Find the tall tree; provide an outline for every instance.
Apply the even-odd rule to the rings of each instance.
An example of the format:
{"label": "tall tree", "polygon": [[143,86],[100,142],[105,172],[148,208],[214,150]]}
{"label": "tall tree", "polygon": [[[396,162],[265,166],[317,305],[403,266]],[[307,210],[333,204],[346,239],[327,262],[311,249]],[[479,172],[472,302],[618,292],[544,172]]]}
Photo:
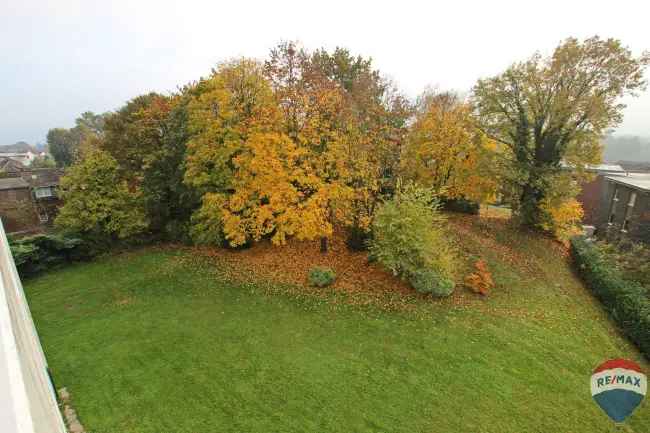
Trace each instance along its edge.
{"label": "tall tree", "polygon": [[66,167],[72,165],[82,152],[84,145],[94,142],[96,138],[101,138],[103,134],[104,122],[108,114],[96,114],[89,111],[81,114],[75,121],[75,127],[69,129],[61,128],[54,128],[49,130],[47,136],[47,141],[48,149],[50,153],[59,167]]}
{"label": "tall tree", "polygon": [[108,152],[118,163],[121,178],[127,180],[130,185],[141,190],[151,230],[176,239],[184,237],[191,214],[197,205],[194,193],[183,183],[184,171],[184,157],[188,138],[187,129],[187,105],[193,97],[194,86],[186,86],[177,94],[170,97],[154,93],[144,94],[130,100],[120,109],[106,118],[100,147]]}
{"label": "tall tree", "polygon": [[143,232],[148,225],[144,211],[141,193],[127,184],[120,176],[117,161],[105,151],[94,149],[68,169],[65,175],[61,180],[60,193],[64,204],[60,209],[54,224],[63,229],[83,233],[99,239],[112,238],[125,238]]}
{"label": "tall tree", "polygon": [[134,97],[117,111],[107,116],[104,126],[104,139],[101,147],[114,157],[123,171],[139,174],[147,165],[153,153],[160,149],[162,140],[165,133],[164,121],[169,111],[169,99],[154,92]]}
{"label": "tall tree", "polygon": [[418,111],[412,124],[407,142],[403,149],[401,170],[403,178],[412,180],[426,187],[431,188],[440,196],[452,199],[466,199],[482,202],[495,195],[497,184],[493,167],[496,145],[490,140],[476,127],[472,117],[471,106],[453,93],[447,92],[439,93],[427,91],[418,100]]}
{"label": "tall tree", "polygon": [[299,237],[308,238],[321,237],[321,249],[324,253],[328,247],[327,239],[332,234],[335,221],[341,219],[342,204],[352,192],[347,182],[349,168],[346,164],[345,154],[349,143],[349,110],[345,103],[344,91],[338,83],[326,76],[324,72],[312,66],[310,54],[288,41],[279,45],[271,51],[270,57],[265,64],[265,75],[271,84],[283,114],[281,121],[283,130],[291,139],[296,150],[303,155],[297,162],[305,175],[295,180],[294,184],[302,196],[304,204],[311,212],[313,216],[309,229],[302,232]]}
{"label": "tall tree", "polygon": [[72,134],[71,130],[63,128],[53,128],[48,131],[47,136],[47,142],[48,150],[59,167],[66,167],[71,165],[74,161],[79,144],[79,140]]}
{"label": "tall tree", "polygon": [[563,41],[549,58],[536,54],[527,61],[513,65],[500,75],[479,81],[474,88],[473,96],[479,123],[484,132],[504,146],[506,177],[514,193],[513,206],[523,226],[538,228],[542,226],[546,217],[542,204],[555,188],[554,184],[561,175],[563,162],[580,170],[588,163],[597,163],[600,157],[600,139],[608,129],[621,124],[623,105],[620,98],[645,88],[643,71],[650,61],[650,55],[635,56],[616,39],[600,39],[596,36],[582,41],[572,38]]}
{"label": "tall tree", "polygon": [[[285,130],[299,148],[307,149],[312,166],[321,181],[322,191],[330,191],[329,199],[325,201],[330,216],[328,226],[338,223],[352,227],[354,232],[369,230],[373,212],[382,195],[391,190],[399,159],[400,147],[405,136],[407,119],[410,115],[410,104],[373,68],[371,59],[351,55],[347,50],[339,48],[330,53],[322,49],[310,54],[290,42],[281,44],[272,51],[269,59],[265,64],[265,71],[285,112]],[[321,239],[322,250],[327,250],[327,236]]]}

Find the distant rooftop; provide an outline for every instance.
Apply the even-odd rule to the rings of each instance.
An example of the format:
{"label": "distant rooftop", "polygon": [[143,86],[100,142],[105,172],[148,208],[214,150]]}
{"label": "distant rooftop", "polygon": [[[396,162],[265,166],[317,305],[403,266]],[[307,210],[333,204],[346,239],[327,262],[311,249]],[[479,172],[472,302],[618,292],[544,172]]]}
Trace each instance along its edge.
{"label": "distant rooftop", "polygon": [[617,183],[625,185],[645,192],[650,192],[650,174],[645,174],[631,173],[626,176],[607,176],[607,179]]}
{"label": "distant rooftop", "polygon": [[15,177],[13,178],[0,178],[0,190],[21,189],[25,188],[29,188],[29,184],[23,179],[19,177]]}
{"label": "distant rooftop", "polygon": [[[586,164],[585,169],[589,171],[601,172],[614,173],[625,173],[625,169],[621,165],[615,164],[596,164],[598,165]],[[576,167],[572,164],[570,164],[563,161],[560,162],[560,167],[571,169]]]}
{"label": "distant rooftop", "polygon": [[624,173],[625,171],[621,165],[615,164],[601,164],[597,165],[587,165],[587,169],[589,170],[598,171],[617,172]]}
{"label": "distant rooftop", "polygon": [[26,171],[23,177],[29,184],[32,187],[36,187],[57,186],[61,177],[62,173],[59,169],[51,168],[44,168],[42,169],[37,169],[29,171]]}

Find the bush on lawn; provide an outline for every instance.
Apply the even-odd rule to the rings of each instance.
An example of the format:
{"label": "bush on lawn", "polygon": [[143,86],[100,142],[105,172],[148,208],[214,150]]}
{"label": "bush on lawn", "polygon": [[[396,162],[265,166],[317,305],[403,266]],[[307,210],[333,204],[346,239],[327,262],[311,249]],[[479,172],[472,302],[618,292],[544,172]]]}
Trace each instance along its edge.
{"label": "bush on lawn", "polygon": [[21,276],[28,276],[62,264],[85,259],[92,257],[97,253],[96,249],[90,244],[77,237],[73,237],[60,235],[53,235],[40,234],[32,236],[26,237],[16,240],[10,240],[10,248],[17,268]]}
{"label": "bush on lawn", "polygon": [[488,295],[491,290],[494,286],[492,275],[485,260],[479,259],[474,265],[475,271],[464,278],[464,285],[474,292],[483,295]]}
{"label": "bush on lawn", "polygon": [[330,285],[334,282],[336,278],[336,274],[332,269],[325,267],[313,267],[309,272],[309,283],[317,287],[325,287]]}
{"label": "bush on lawn", "polygon": [[422,269],[424,270],[416,271],[408,276],[408,280],[410,284],[418,293],[425,294],[430,294],[436,297],[445,297],[450,295],[454,289],[454,285],[453,281],[447,278],[441,278],[438,272],[430,269]]}
{"label": "bush on lawn", "polygon": [[407,280],[419,292],[442,296],[449,295],[453,289],[453,272],[455,268],[455,255],[443,226],[444,219],[438,210],[438,204],[430,190],[410,185],[404,188],[400,188],[394,197],[380,206],[375,215],[373,223],[373,238],[370,242],[370,253],[371,257],[394,274]]}
{"label": "bush on lawn", "polygon": [[619,271],[610,263],[593,243],[581,236],[572,238],[571,248],[577,270],[587,285],[601,301],[622,330],[640,349],[649,360],[650,358],[650,299],[646,290],[640,284],[623,279]]}

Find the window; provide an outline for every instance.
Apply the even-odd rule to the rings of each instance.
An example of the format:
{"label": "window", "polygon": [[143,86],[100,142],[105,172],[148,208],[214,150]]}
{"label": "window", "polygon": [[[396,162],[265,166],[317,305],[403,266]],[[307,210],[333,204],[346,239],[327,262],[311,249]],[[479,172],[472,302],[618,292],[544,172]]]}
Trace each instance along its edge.
{"label": "window", "polygon": [[622,231],[627,231],[629,226],[629,222],[632,212],[633,209],[635,205],[637,193],[633,191],[630,195],[625,213],[625,217],[622,228]]}
{"label": "window", "polygon": [[35,188],[35,197],[38,198],[44,198],[51,197],[53,196],[53,192],[51,187],[37,187],[39,188]]}
{"label": "window", "polygon": [[41,223],[45,223],[48,221],[49,217],[49,216],[46,210],[40,207],[37,210],[38,216]]}
{"label": "window", "polygon": [[630,196],[629,202],[628,203],[628,207],[633,208],[635,205],[637,195],[636,192],[632,192]]}
{"label": "window", "polygon": [[619,190],[618,186],[615,186],[613,197],[610,205],[610,209],[608,222],[609,224],[613,224],[615,219],[616,209],[617,202],[619,201]]}

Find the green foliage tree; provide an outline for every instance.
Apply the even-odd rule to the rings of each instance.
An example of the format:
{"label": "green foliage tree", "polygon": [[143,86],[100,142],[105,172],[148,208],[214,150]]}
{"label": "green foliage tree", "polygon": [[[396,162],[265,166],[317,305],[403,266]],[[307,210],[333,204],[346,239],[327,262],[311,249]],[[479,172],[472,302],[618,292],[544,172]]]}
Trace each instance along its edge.
{"label": "green foliage tree", "polygon": [[121,178],[117,161],[104,151],[94,150],[86,155],[84,159],[71,166],[61,180],[60,193],[63,203],[55,222],[56,226],[66,231],[77,232],[96,238],[117,238],[122,239],[145,231],[148,227],[141,193],[136,189],[130,187],[125,180]]}
{"label": "green foliage tree", "polygon": [[450,294],[454,287],[453,276],[456,268],[454,252],[444,228],[444,218],[437,209],[438,205],[432,190],[417,187],[410,184],[403,188],[398,187],[396,194],[378,208],[372,225],[373,235],[369,248],[371,256],[392,273],[405,279],[419,292],[442,296]]}
{"label": "green foliage tree", "polygon": [[146,211],[153,231],[162,232],[173,238],[182,238],[192,212],[196,206],[194,195],[183,182],[184,166],[184,158],[188,136],[186,107],[189,100],[190,87],[185,87],[179,94],[169,97],[153,93],[142,95],[131,100],[119,110],[105,118],[104,131],[100,146],[117,161],[121,177],[137,187],[142,193]]}
{"label": "green foliage tree", "polygon": [[73,163],[79,142],[76,137],[74,137],[70,130],[62,128],[53,128],[48,131],[47,136],[47,144],[49,152],[52,156],[58,166],[63,167],[69,166]]}
{"label": "green foliage tree", "polygon": [[30,165],[30,168],[34,169],[35,168],[52,168],[56,167],[56,163],[53,158],[48,156],[49,155],[45,155],[43,156],[39,156],[34,159]]}
{"label": "green foliage tree", "polygon": [[567,39],[558,46],[551,57],[545,58],[537,53],[527,61],[514,64],[500,75],[479,81],[474,88],[473,95],[478,122],[483,131],[503,146],[503,175],[511,192],[514,209],[522,225],[539,229],[547,217],[542,205],[555,188],[556,180],[561,179],[562,163],[574,168],[579,175],[586,164],[599,162],[601,150],[599,141],[607,130],[621,123],[623,106],[619,99],[644,88],[643,69],[650,61],[650,55],[635,56],[617,40],[593,37],[582,41],[572,38]]}
{"label": "green foliage tree", "polygon": [[89,111],[81,114],[81,116],[75,120],[75,127],[70,129],[62,128],[54,128],[49,130],[46,139],[49,152],[52,156],[58,167],[67,167],[73,164],[79,156],[84,142],[89,142],[102,137],[104,124],[107,114],[96,114]]}

